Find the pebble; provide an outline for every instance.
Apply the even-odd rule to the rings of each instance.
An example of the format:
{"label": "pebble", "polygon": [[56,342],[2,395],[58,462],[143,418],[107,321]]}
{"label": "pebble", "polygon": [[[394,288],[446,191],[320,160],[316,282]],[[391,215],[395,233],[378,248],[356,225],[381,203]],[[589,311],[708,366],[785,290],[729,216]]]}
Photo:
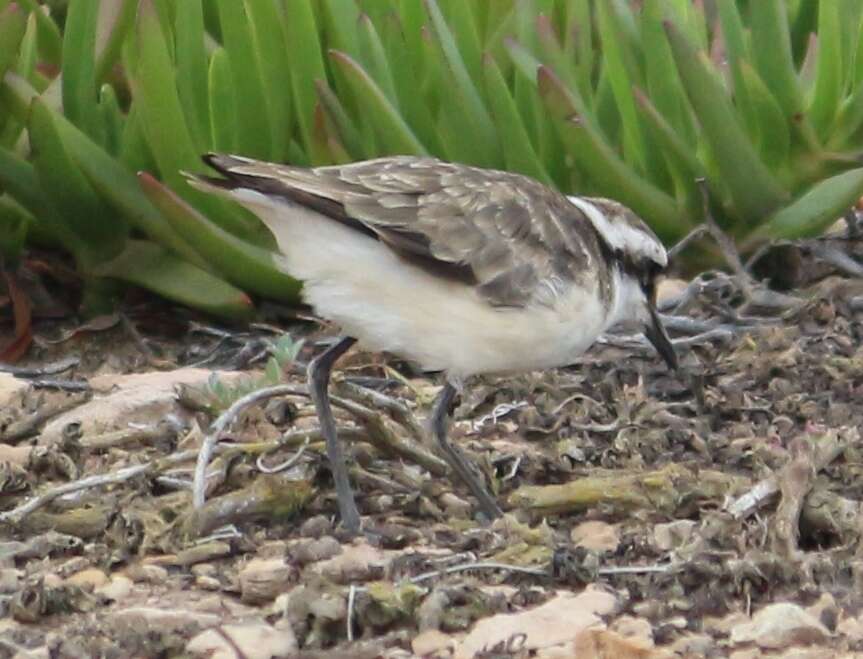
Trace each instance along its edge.
{"label": "pebble", "polygon": [[830,637],[830,633],[821,622],[795,603],[779,602],[767,606],[757,612],[751,620],[737,625],[731,629],[730,639],[733,644],[754,643],[764,649],[783,649],[791,646],[823,643]]}

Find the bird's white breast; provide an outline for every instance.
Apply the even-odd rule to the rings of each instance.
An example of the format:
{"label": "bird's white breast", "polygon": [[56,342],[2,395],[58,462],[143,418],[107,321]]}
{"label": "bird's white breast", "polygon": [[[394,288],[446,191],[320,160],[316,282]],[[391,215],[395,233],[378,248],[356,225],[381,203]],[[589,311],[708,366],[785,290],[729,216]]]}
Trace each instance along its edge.
{"label": "bird's white breast", "polygon": [[455,376],[533,370],[569,364],[588,347],[612,320],[595,291],[576,286],[558,287],[555,305],[523,308],[493,308],[469,285],[435,276],[403,260],[382,243],[307,209],[242,188],[232,195],[258,215],[272,231],[285,258],[280,267],[304,282],[304,296],[320,315],[335,322],[368,349],[389,352],[418,363],[426,370],[445,370]]}

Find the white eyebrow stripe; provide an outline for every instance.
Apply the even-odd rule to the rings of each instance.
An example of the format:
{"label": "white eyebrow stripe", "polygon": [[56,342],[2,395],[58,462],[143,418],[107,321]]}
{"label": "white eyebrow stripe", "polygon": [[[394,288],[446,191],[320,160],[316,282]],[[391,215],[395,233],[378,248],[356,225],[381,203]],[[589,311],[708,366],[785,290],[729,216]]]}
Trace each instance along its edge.
{"label": "white eyebrow stripe", "polygon": [[566,196],[569,201],[585,213],[594,226],[611,247],[646,256],[663,267],[667,266],[667,255],[661,245],[656,242],[643,232],[624,224],[619,226],[610,223],[603,212],[592,203],[582,198],[574,196]]}

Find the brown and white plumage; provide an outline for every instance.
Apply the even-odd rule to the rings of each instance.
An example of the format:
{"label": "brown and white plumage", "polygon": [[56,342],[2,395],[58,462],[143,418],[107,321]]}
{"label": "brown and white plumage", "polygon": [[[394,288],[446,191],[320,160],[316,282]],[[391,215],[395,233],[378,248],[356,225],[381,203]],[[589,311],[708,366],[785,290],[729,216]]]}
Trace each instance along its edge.
{"label": "brown and white plumage", "polygon": [[445,421],[457,391],[451,382],[475,374],[532,370],[572,363],[606,328],[623,319],[643,322],[647,335],[672,367],[675,354],[653,308],[654,276],[667,264],[666,252],[654,234],[628,209],[612,200],[567,197],[525,176],[403,155],[340,166],[309,169],[261,162],[235,156],[210,154],[205,159],[223,178],[191,177],[192,185],[225,195],[253,211],[271,230],[279,246],[278,264],[303,283],[304,296],[320,315],[339,324],[347,336],[309,364],[309,389],[317,409],[336,486],[342,523],[355,534],[361,526],[326,391],[332,365],[358,338],[367,348],[387,351],[419,363],[426,370],[446,370],[448,379],[434,406],[431,426],[442,453],[459,479],[466,484],[488,517],[500,516],[500,508],[461,455],[446,439]]}
{"label": "brown and white plumage", "polygon": [[445,370],[455,376],[538,369],[570,363],[615,321],[631,317],[645,320],[641,288],[621,267],[654,273],[665,266],[665,251],[651,231],[630,210],[608,199],[569,198],[523,175],[401,155],[345,165],[309,169],[261,162],[235,156],[211,155],[206,159],[225,179],[194,179],[197,186],[221,192],[255,212],[275,235],[288,272],[305,282],[305,296],[321,315],[336,322],[370,349],[386,350],[412,360],[429,370]]}

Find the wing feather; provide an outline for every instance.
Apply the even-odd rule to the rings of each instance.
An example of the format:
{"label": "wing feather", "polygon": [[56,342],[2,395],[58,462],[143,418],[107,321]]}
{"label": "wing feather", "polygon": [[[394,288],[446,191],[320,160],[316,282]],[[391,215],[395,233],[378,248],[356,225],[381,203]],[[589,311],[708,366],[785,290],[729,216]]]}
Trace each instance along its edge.
{"label": "wing feather", "polygon": [[548,302],[548,290],[558,288],[561,282],[584,283],[600,274],[600,294],[611,295],[606,268],[600,267],[606,255],[597,232],[581,210],[561,194],[523,175],[447,163],[435,159],[398,156],[351,164],[310,169],[273,164],[213,154],[206,161],[235,183],[306,205],[340,221],[357,222],[398,253],[440,273],[472,282],[491,305],[513,307]]}

